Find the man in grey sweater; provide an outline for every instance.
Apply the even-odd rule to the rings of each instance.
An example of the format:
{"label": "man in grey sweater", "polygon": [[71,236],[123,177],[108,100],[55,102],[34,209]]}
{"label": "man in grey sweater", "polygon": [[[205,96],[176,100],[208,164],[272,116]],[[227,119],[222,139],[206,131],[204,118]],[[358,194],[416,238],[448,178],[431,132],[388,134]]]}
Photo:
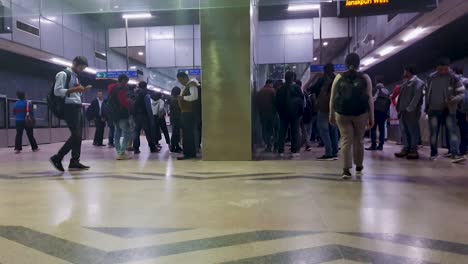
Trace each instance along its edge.
{"label": "man in grey sweater", "polygon": [[423,81],[416,76],[415,67],[411,65],[404,68],[404,79],[409,80],[401,86],[398,101],[396,107],[399,116],[400,124],[402,127],[404,148],[399,153],[395,153],[395,156],[399,158],[415,159],[419,159],[418,149],[419,133],[419,125],[418,125],[421,114],[421,107],[423,99],[423,91],[425,84]]}
{"label": "man in grey sweater", "polygon": [[436,71],[429,76],[426,95],[426,112],[429,118],[431,153],[431,160],[437,159],[438,155],[438,137],[440,128],[443,122],[447,128],[449,139],[449,150],[451,157],[453,163],[458,163],[467,159],[463,156],[460,156],[459,149],[459,138],[457,134],[456,113],[458,105],[464,98],[465,88],[456,74],[453,73],[449,66],[451,61],[447,58],[442,58],[438,63]]}

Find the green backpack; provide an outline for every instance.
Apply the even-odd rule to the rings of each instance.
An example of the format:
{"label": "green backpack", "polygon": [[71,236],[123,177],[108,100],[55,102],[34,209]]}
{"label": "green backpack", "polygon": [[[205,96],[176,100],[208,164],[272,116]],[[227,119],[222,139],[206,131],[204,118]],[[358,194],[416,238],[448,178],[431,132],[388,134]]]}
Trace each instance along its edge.
{"label": "green backpack", "polygon": [[348,116],[358,116],[363,114],[369,111],[368,100],[369,102],[369,97],[367,91],[367,82],[362,73],[358,72],[354,72],[348,71],[343,74],[341,78],[337,83],[336,92],[334,100],[334,109],[338,114]]}

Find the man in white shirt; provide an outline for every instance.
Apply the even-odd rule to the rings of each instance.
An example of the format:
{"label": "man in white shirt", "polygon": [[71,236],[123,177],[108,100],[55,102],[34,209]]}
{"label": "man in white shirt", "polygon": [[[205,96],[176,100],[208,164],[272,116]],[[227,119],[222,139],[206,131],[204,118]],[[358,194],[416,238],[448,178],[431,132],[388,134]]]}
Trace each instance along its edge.
{"label": "man in white shirt", "polygon": [[194,110],[195,110],[194,102],[198,99],[198,82],[195,80],[190,80],[188,76],[185,72],[180,72],[176,75],[178,80],[184,87],[179,98],[179,104],[181,109],[182,115],[183,146],[184,156],[177,159],[181,160],[192,159],[196,158],[196,143],[195,132],[196,126],[195,122],[196,118]]}

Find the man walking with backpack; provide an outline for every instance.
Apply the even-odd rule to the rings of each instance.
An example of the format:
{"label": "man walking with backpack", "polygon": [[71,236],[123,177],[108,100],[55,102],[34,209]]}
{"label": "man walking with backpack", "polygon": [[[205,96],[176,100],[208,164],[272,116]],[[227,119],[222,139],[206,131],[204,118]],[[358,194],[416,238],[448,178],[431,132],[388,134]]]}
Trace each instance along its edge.
{"label": "man walking with backpack", "polygon": [[[82,102],[81,98],[82,94],[91,87],[83,87],[78,80],[78,74],[82,73],[88,65],[87,57],[79,56],[73,60],[72,67],[60,72],[56,75],[52,96],[59,97],[63,102],[63,118],[66,122],[71,134],[69,138],[56,155],[52,156],[50,159],[51,164],[59,171],[63,172],[64,170],[62,163],[63,158],[71,151],[72,155],[69,166],[69,170],[86,170],[91,168],[80,163],[82,136]],[[49,107],[54,108],[54,105],[49,105]]]}
{"label": "man walking with backpack", "polygon": [[[365,150],[375,151],[376,150],[383,150],[385,139],[385,132],[386,122],[389,116],[389,111],[391,103],[390,93],[383,84],[384,79],[383,76],[377,76],[375,79],[376,87],[375,85],[374,105],[374,109],[375,123],[371,130],[371,146]],[[377,145],[377,126],[379,129],[379,145]]]}
{"label": "man walking with backpack", "polygon": [[348,70],[342,74],[337,75],[333,83],[330,104],[330,123],[337,123],[341,133],[341,148],[343,160],[343,170],[342,179],[346,180],[352,177],[350,170],[353,166],[353,159],[356,166],[356,176],[362,175],[364,150],[363,143],[364,135],[367,127],[374,127],[374,108],[372,94],[372,82],[368,75],[358,71],[360,64],[360,59],[359,55],[355,53],[351,53],[345,58],[345,63]]}
{"label": "man walking with backpack", "polygon": [[145,134],[151,153],[157,152],[157,150],[152,134],[153,115],[151,105],[150,91],[147,88],[147,83],[143,81],[138,84],[139,89],[136,96],[136,100],[134,108],[135,116],[135,136],[133,146],[135,155],[140,153],[140,140],[141,130],[144,130]]}

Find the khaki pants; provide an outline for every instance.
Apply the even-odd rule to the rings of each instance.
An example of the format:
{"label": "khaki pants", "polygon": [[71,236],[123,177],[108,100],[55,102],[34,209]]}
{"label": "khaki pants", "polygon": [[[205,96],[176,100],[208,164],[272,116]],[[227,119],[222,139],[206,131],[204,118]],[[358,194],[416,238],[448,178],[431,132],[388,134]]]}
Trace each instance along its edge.
{"label": "khaki pants", "polygon": [[347,116],[336,114],[336,119],[341,135],[341,155],[343,162],[343,169],[351,169],[353,166],[353,158],[354,160],[354,164],[358,167],[362,167],[363,165],[364,146],[363,144],[366,127],[368,124],[369,118],[369,114],[368,113],[358,116]]}

